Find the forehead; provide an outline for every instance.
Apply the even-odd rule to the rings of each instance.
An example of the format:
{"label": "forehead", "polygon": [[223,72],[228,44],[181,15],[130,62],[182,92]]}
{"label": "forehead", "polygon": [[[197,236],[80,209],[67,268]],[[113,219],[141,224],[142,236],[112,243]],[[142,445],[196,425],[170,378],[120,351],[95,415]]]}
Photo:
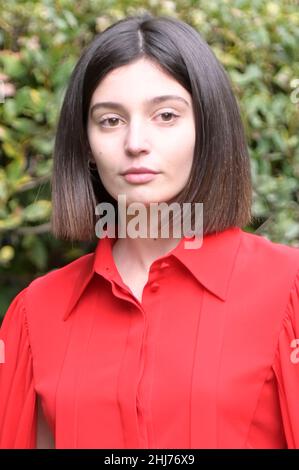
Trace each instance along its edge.
{"label": "forehead", "polygon": [[136,99],[139,97],[147,97],[164,94],[178,94],[187,100],[190,96],[188,92],[177,80],[165,71],[158,64],[146,59],[139,59],[138,61],[119,67],[108,73],[98,85],[93,94],[91,104],[101,98],[112,100],[119,100],[117,99],[128,100]]}

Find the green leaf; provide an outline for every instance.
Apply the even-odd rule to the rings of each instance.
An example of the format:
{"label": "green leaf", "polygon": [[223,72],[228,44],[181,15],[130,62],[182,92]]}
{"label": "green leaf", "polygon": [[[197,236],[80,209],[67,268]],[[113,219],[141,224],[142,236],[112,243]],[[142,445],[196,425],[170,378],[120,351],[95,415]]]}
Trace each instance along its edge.
{"label": "green leaf", "polygon": [[49,218],[51,211],[51,205],[50,201],[44,200],[41,200],[29,205],[24,209],[23,213],[23,217],[25,221],[30,222],[40,222],[45,220]]}

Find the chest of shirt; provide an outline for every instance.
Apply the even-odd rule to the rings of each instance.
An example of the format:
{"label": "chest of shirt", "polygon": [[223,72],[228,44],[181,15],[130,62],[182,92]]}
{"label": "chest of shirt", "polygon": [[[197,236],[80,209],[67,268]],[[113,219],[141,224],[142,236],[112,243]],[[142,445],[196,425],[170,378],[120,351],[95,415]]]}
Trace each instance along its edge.
{"label": "chest of shirt", "polygon": [[[106,436],[108,448],[112,435],[121,437],[120,422],[137,423],[134,432],[128,433],[128,446],[139,446],[140,426],[148,427],[147,420],[161,427],[161,415],[166,423],[176,420],[182,429],[190,429],[183,434],[187,447],[198,438],[197,425],[201,422],[212,423],[201,436],[201,447],[209,447],[219,441],[219,425],[229,419],[238,430],[237,434],[240,443],[245,436],[263,384],[270,368],[279,327],[279,308],[277,299],[266,296],[253,296],[247,288],[241,296],[237,295],[238,282],[233,287],[232,295],[224,302],[193,279],[185,276],[181,279],[175,291],[167,279],[159,279],[159,290],[151,290],[151,280],[145,288],[142,306],[114,283],[96,282],[89,287],[67,322],[53,323],[53,330],[44,329],[45,339],[41,341],[41,328],[37,339],[32,336],[36,390],[41,396],[53,429],[59,430],[59,421],[67,419],[73,431],[80,422],[80,429],[84,430],[83,424],[94,420],[101,435]],[[272,317],[271,330],[274,334],[269,334],[268,316]],[[111,431],[109,435],[105,431],[108,421]]]}

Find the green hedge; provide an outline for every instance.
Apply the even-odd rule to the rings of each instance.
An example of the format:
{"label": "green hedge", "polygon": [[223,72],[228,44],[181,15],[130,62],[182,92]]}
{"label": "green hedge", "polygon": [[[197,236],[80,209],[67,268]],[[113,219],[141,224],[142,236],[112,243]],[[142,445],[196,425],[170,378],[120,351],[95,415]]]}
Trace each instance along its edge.
{"label": "green hedge", "polygon": [[0,84],[7,94],[0,106],[0,315],[4,313],[13,296],[35,277],[63,265],[93,248],[91,244],[62,242],[54,239],[49,230],[49,219],[51,214],[50,181],[56,121],[69,76],[84,46],[90,42],[94,35],[124,16],[146,10],[156,14],[173,15],[186,21],[197,29],[210,45],[228,72],[240,104],[251,156],[254,187],[253,213],[255,217],[254,222],[247,230],[257,232],[275,241],[299,246],[299,51],[299,10],[297,1],[234,0],[230,1],[219,0],[137,1],[51,1],[7,0],[1,9],[0,28]]}

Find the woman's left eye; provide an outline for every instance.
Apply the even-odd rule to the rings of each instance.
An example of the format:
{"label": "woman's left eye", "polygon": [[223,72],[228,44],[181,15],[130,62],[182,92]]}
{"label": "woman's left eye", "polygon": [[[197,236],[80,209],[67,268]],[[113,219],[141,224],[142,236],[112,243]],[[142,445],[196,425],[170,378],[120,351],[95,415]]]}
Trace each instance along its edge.
{"label": "woman's left eye", "polygon": [[179,117],[178,115],[172,112],[164,112],[162,113],[161,113],[157,116],[162,116],[166,117],[166,121],[165,119],[162,119],[163,122],[170,122],[174,119],[170,119],[173,118]]}

